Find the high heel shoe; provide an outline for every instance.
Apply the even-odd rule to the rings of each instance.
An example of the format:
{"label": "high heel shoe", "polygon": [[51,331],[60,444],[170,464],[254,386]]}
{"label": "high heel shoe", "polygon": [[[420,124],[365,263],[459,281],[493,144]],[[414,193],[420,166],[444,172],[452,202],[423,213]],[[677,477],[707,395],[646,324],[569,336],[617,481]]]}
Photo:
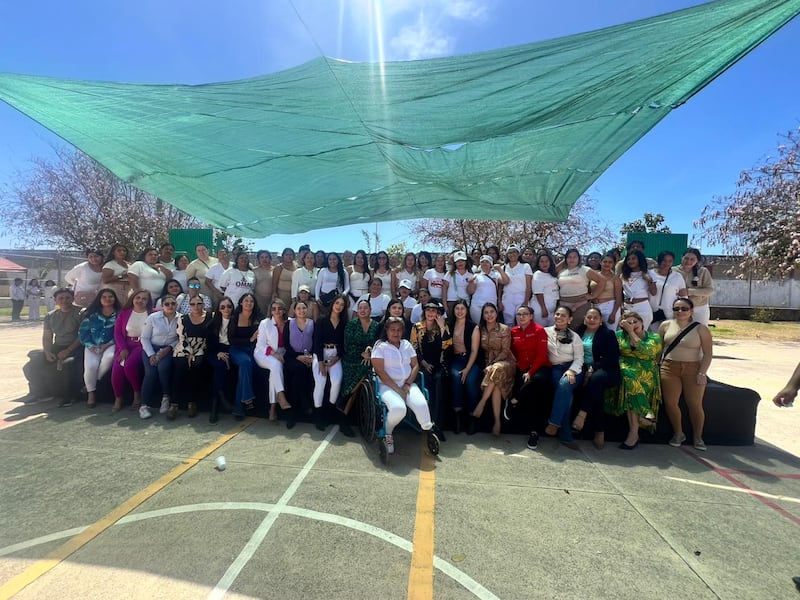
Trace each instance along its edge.
{"label": "high heel shoe", "polygon": [[629,445],[624,442],[620,443],[618,447],[621,449],[626,450],[632,450],[636,448],[639,444],[639,443],[638,439],[633,445]]}
{"label": "high heel shoe", "polygon": [[584,429],[586,414],[582,415],[580,411],[573,421],[571,426],[574,431],[578,432],[582,432],[583,427]]}
{"label": "high heel shoe", "polygon": [[545,429],[545,434],[549,436],[555,436],[558,432],[558,426],[557,426],[553,424],[548,424]]}

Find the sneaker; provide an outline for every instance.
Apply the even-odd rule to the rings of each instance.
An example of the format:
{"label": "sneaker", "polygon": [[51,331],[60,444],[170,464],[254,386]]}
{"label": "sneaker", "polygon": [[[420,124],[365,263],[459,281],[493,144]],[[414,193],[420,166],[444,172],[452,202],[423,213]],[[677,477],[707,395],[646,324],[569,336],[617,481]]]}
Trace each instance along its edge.
{"label": "sneaker", "polygon": [[152,417],[152,413],[147,405],[142,405],[139,409],[139,417],[142,419],[147,419]]}
{"label": "sneaker", "polygon": [[163,396],[162,398],[160,407],[159,412],[161,414],[165,414],[169,411],[170,405],[170,400],[169,396]]}
{"label": "sneaker", "polygon": [[536,431],[532,431],[528,439],[527,444],[527,448],[533,450],[537,449],[538,445],[539,437],[538,433]]}
{"label": "sneaker", "polygon": [[505,420],[510,421],[512,417],[513,409],[517,407],[517,403],[512,403],[512,399],[506,399],[503,412],[503,416]]}
{"label": "sneaker", "polygon": [[699,451],[706,451],[707,447],[705,443],[702,439],[703,438],[695,438],[694,443],[694,448]]}
{"label": "sneaker", "polygon": [[675,447],[680,447],[682,443],[686,440],[686,436],[682,433],[674,435],[669,441],[669,445]]}
{"label": "sneaker", "polygon": [[70,398],[64,398],[58,403],[58,407],[67,407],[72,406],[73,402],[74,401]]}
{"label": "sneaker", "polygon": [[384,442],[386,446],[388,454],[393,454],[395,453],[395,449],[393,439],[393,435],[389,434],[385,434]]}

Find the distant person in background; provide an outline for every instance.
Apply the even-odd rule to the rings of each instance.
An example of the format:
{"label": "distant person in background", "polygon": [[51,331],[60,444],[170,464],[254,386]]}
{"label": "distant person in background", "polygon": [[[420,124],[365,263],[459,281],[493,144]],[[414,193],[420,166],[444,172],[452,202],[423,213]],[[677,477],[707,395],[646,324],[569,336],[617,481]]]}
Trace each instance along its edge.
{"label": "distant person in background", "polygon": [[36,280],[35,278],[30,280],[27,286],[26,293],[29,309],[28,320],[33,321],[38,321],[41,319],[40,312],[40,306],[43,293],[37,278]]}
{"label": "distant person in background", "polygon": [[46,313],[54,310],[55,306],[54,292],[56,291],[57,287],[55,281],[50,279],[45,282],[43,291],[46,308]]}
{"label": "distant person in background", "polygon": [[159,248],[158,262],[172,271],[175,267],[174,255],[175,253],[175,246],[169,242],[162,244]]}
{"label": "distant person in background", "polygon": [[90,305],[94,299],[102,283],[102,272],[103,256],[99,251],[93,250],[87,250],[87,260],[78,264],[69,271],[64,277],[65,281],[72,286],[75,296],[75,305],[82,307],[86,307]]}
{"label": "distant person in background", "polygon": [[273,270],[271,253],[266,250],[259,250],[256,255],[256,266],[253,270],[255,278],[254,293],[256,297],[259,309],[263,314],[267,314],[270,308],[273,290]]}
{"label": "distant person in background", "polygon": [[782,390],[777,393],[773,399],[774,404],[779,407],[792,407],[797,394],[800,389],[800,362],[798,364],[789,380]]}
{"label": "distant person in background", "polygon": [[187,277],[186,271],[190,262],[188,256],[184,253],[179,253],[175,259],[175,267],[173,270],[173,278],[179,282],[183,290],[186,291],[188,278]]}
{"label": "distant person in background", "polygon": [[702,265],[702,256],[698,249],[688,248],[682,256],[681,263],[675,270],[682,275],[688,295],[693,304],[693,319],[707,326],[710,319],[709,297],[714,293],[713,281],[709,270]]}

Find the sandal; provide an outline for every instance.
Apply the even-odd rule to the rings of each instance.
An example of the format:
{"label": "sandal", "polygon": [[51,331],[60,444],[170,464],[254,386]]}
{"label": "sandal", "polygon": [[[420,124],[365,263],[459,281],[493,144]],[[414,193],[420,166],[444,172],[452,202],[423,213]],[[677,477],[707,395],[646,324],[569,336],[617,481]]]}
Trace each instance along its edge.
{"label": "sandal", "polygon": [[252,410],[255,408],[253,399],[249,399],[244,401],[243,400],[242,404],[245,410]]}
{"label": "sandal", "polygon": [[557,426],[553,424],[548,424],[545,429],[545,434],[549,436],[555,436],[558,432],[558,426]]}
{"label": "sandal", "polygon": [[582,410],[576,416],[572,424],[572,429],[580,433],[584,427],[585,423],[586,415]]}

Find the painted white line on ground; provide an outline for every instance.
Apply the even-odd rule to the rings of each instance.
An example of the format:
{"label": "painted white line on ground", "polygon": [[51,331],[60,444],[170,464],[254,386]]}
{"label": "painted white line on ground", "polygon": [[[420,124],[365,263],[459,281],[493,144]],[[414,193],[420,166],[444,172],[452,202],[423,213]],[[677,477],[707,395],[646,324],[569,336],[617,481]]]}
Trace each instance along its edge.
{"label": "painted white line on ground", "polygon": [[[233,510],[249,510],[285,514],[329,523],[346,527],[376,537],[410,553],[414,550],[411,542],[391,532],[372,525],[341,516],[288,505],[280,507],[276,504],[249,502],[216,502],[178,506],[127,515],[116,522],[114,526],[134,523],[151,519],[181,514],[208,511]],[[441,558],[434,556],[434,567],[458,583],[481,600],[499,600],[498,597],[458,568]],[[9,554],[55,540],[71,537],[83,531],[87,527],[79,527],[37,538],[0,549],[0,556]]]}
{"label": "painted white line on ground", "polygon": [[800,499],[783,495],[776,495],[751,489],[747,489],[731,486],[716,484],[681,478],[667,476],[664,478],[671,480],[705,487],[709,487],[717,489],[760,496],[766,498],[790,502],[796,503],[800,503]]}
{"label": "painted white line on ground", "polygon": [[268,514],[253,534],[248,542],[209,595],[209,600],[221,600],[240,573],[255,553],[267,535],[275,521],[281,513],[281,509],[286,506],[340,428],[335,425],[286,490],[275,506]]}

